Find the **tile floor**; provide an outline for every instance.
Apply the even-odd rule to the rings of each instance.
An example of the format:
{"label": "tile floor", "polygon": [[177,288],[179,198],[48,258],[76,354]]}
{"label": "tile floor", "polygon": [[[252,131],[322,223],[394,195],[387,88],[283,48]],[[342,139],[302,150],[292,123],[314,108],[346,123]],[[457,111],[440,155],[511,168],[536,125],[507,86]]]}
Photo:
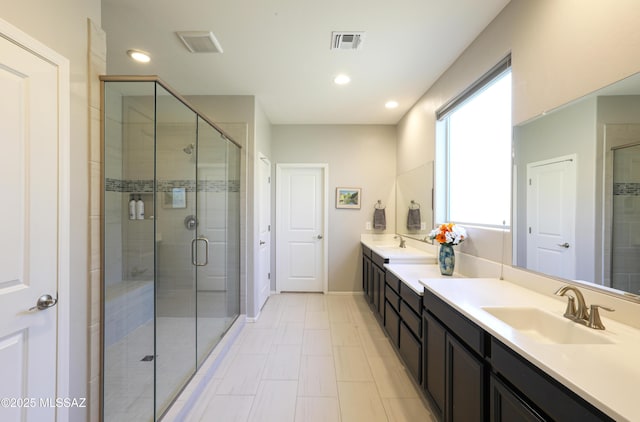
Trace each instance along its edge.
{"label": "tile floor", "polygon": [[381,421],[435,421],[415,385],[410,379],[401,362],[369,308],[362,295],[283,294],[270,296],[257,323],[247,323],[187,417],[187,421],[250,421],[273,422],[300,421],[308,422],[319,421],[366,422]]}

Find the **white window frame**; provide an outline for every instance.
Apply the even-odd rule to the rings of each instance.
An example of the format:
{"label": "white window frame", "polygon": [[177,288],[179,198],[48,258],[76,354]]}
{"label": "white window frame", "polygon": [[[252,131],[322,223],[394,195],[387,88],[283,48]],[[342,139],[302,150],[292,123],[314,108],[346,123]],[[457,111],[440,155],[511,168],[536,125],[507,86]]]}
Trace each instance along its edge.
{"label": "white window frame", "polygon": [[[449,140],[449,116],[466,102],[478,94],[511,71],[511,56],[509,55],[502,60],[475,82],[461,93],[436,111],[436,141],[435,170],[437,183],[435,187],[435,218],[438,223],[451,221],[450,214],[450,180],[449,173],[450,169]],[[480,227],[505,229],[511,225],[482,223],[475,221],[455,221],[458,223]],[[505,218],[511,218],[511,210],[505,210]]]}

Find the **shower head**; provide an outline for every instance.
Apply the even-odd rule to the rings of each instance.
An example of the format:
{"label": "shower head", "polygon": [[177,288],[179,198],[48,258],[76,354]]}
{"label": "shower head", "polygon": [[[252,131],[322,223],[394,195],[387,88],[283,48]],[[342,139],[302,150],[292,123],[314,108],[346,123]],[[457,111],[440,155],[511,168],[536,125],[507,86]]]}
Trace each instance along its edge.
{"label": "shower head", "polygon": [[183,150],[186,154],[191,155],[195,147],[196,146],[192,143],[187,146],[188,147],[183,148]]}

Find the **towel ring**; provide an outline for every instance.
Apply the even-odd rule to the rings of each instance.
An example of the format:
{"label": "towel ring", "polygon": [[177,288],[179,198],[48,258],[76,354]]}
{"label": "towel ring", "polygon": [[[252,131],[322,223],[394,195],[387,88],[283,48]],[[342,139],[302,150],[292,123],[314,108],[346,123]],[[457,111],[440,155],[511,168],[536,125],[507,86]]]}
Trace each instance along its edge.
{"label": "towel ring", "polygon": [[409,208],[412,209],[420,209],[420,204],[416,202],[413,200],[411,200],[411,203]]}
{"label": "towel ring", "polygon": [[382,205],[381,200],[378,200],[376,204],[374,206],[375,209],[385,209],[386,207]]}

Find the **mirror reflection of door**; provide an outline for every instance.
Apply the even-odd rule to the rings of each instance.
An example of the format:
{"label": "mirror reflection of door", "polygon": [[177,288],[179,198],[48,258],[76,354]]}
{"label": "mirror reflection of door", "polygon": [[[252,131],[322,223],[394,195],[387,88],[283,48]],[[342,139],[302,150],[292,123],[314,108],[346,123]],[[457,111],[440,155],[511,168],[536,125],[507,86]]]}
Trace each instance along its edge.
{"label": "mirror reflection of door", "polygon": [[566,156],[527,164],[527,268],[547,274],[569,279],[575,279],[576,253],[574,228],[575,224],[576,180],[576,156]]}
{"label": "mirror reflection of door", "polygon": [[636,294],[640,293],[640,232],[640,144],[617,148],[613,152],[613,189],[612,212],[611,265],[610,274],[612,283],[611,287]]}

